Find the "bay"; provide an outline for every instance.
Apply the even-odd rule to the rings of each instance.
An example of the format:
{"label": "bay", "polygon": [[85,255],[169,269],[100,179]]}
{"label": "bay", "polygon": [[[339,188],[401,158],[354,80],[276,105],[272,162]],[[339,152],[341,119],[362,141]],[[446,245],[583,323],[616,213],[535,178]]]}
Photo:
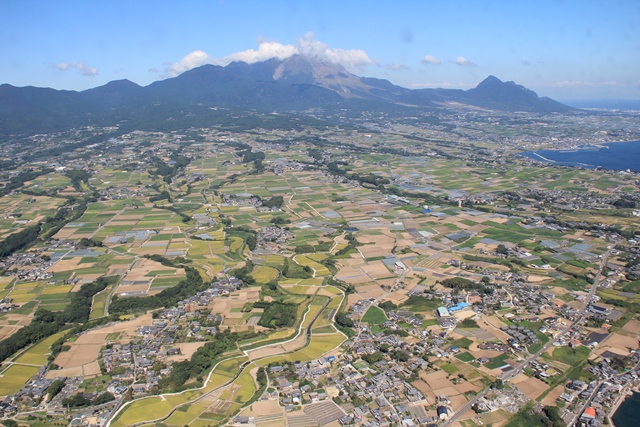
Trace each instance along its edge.
{"label": "bay", "polygon": [[600,145],[592,145],[579,147],[571,150],[540,150],[519,153],[522,155],[538,161],[565,166],[573,166],[593,169],[599,167],[610,170],[628,170],[640,172],[640,141],[632,141],[628,142],[604,143]]}
{"label": "bay", "polygon": [[626,397],[614,414],[612,418],[615,427],[634,427],[638,426],[638,420],[640,420],[640,393],[635,392],[630,396]]}

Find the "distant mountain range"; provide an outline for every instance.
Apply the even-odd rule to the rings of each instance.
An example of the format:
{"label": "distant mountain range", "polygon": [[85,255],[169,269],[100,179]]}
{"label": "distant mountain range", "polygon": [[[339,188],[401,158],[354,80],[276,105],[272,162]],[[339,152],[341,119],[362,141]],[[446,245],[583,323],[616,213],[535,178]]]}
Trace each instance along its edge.
{"label": "distant mountain range", "polygon": [[144,87],[127,80],[112,81],[102,86],[80,92],[31,87],[15,87],[8,84],[0,85],[0,132],[5,135],[42,133],[89,125],[112,125],[125,122],[161,123],[183,114],[197,115],[209,110],[219,108],[235,111],[291,112],[318,109],[388,110],[395,108],[430,108],[465,105],[502,111],[521,111],[539,113],[567,112],[573,109],[511,82],[503,82],[491,75],[474,88],[468,90],[444,89],[407,89],[382,79],[359,77],[346,71],[342,66],[296,55],[284,60],[272,59],[258,63],[233,62],[225,67],[206,65],[187,71],[176,77],[156,82]]}

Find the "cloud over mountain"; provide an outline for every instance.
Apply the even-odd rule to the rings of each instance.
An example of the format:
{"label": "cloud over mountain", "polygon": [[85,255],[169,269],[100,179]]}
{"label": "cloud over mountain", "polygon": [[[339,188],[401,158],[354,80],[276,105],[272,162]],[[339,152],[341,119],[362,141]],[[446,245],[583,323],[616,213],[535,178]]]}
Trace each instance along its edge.
{"label": "cloud over mountain", "polygon": [[249,49],[218,58],[210,56],[202,50],[196,50],[186,55],[178,62],[166,68],[165,72],[169,76],[176,76],[187,70],[206,64],[225,66],[234,61],[239,61],[251,64],[274,58],[282,60],[297,54],[301,54],[308,57],[341,65],[350,71],[361,71],[364,67],[376,63],[361,49],[348,49],[332,48],[320,41],[316,40],[312,32],[308,32],[304,37],[299,37],[295,44],[282,44],[276,41],[259,40],[258,49]]}

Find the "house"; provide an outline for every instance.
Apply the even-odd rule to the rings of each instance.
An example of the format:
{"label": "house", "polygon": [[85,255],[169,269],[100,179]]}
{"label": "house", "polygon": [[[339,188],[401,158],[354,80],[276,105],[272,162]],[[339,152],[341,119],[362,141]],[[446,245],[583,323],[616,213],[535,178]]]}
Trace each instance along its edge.
{"label": "house", "polygon": [[439,317],[449,317],[450,315],[448,310],[444,307],[438,307],[437,309],[437,313]]}
{"label": "house", "polygon": [[587,407],[581,416],[580,419],[583,420],[592,420],[596,418],[596,412],[595,408],[591,407]]}
{"label": "house", "polygon": [[589,307],[589,311],[593,312],[593,313],[605,316],[609,315],[611,311],[607,308],[593,304]]}
{"label": "house", "polygon": [[436,409],[438,417],[442,420],[444,420],[448,418],[448,409],[444,406],[438,406]]}
{"label": "house", "polygon": [[569,403],[570,403],[574,400],[575,396],[576,395],[571,394],[563,393],[559,396],[559,399],[561,399]]}

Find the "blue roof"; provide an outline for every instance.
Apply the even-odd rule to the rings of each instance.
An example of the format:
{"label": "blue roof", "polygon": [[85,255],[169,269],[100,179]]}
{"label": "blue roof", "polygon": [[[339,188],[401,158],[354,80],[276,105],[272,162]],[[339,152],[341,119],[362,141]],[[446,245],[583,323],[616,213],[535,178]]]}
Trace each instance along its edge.
{"label": "blue roof", "polygon": [[455,311],[460,310],[469,306],[466,302],[460,302],[455,305],[449,308],[449,311]]}

